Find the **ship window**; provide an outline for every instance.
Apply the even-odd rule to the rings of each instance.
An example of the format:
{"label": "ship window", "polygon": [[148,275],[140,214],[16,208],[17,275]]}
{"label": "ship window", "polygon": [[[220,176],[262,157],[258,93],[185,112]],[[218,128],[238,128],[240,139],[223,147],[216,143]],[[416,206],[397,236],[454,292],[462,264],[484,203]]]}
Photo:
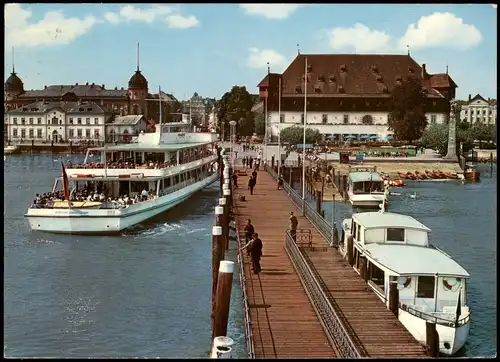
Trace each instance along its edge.
{"label": "ship window", "polygon": [[383,270],[379,268],[375,265],[371,263],[370,262],[369,271],[369,280],[383,291],[384,291],[385,287],[385,274]]}
{"label": "ship window", "polygon": [[435,277],[431,276],[419,276],[418,278],[417,293],[417,297],[420,298],[434,298],[435,282]]}
{"label": "ship window", "polygon": [[360,239],[361,233],[361,228],[358,224],[357,233],[357,237],[356,239],[359,243]]}
{"label": "ship window", "polygon": [[389,241],[404,242],[405,238],[405,232],[403,228],[387,228],[387,236],[386,240]]}
{"label": "ship window", "polygon": [[180,179],[179,175],[175,175],[175,183],[173,184],[178,184],[180,180]]}

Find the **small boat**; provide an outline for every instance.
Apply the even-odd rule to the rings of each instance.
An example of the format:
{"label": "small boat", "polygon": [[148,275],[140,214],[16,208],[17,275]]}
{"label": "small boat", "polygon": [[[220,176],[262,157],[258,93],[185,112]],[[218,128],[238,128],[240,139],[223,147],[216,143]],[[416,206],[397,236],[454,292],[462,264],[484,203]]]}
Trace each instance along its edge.
{"label": "small boat", "polygon": [[4,147],[4,154],[12,154],[18,151],[19,149],[20,148],[16,145],[9,145]]}
{"label": "small boat", "polygon": [[406,174],[404,172],[400,171],[398,171],[399,177],[402,179],[406,179]]}
{"label": "small boat", "polygon": [[354,206],[359,207],[373,207],[378,208],[380,204],[386,202],[386,196],[384,193],[384,181],[379,173],[375,172],[374,166],[351,166],[348,179],[347,191],[350,203]]}
{"label": "small boat", "polygon": [[477,170],[475,165],[471,163],[467,163],[464,172],[464,176],[465,180],[472,181],[479,181],[480,179],[480,174]]}
{"label": "small boat", "polygon": [[418,171],[415,171],[415,174],[416,178],[420,180],[427,179],[427,178],[426,174]]}
{"label": "small boat", "polygon": [[439,171],[432,171],[432,172],[434,176],[433,178],[436,179],[440,179],[442,178],[441,175]]}
{"label": "small boat", "polygon": [[399,305],[397,312],[398,319],[420,344],[426,346],[426,321],[436,322],[436,329],[439,336],[439,352],[445,355],[453,355],[462,348],[468,339],[471,321],[471,309],[468,304],[467,286],[470,277],[469,273],[446,253],[428,242],[430,229],[412,217],[405,215],[385,212],[383,206],[380,212],[366,212],[353,214],[351,218],[342,221],[342,234],[338,250],[358,274],[363,277],[376,295],[389,307],[389,286],[392,280],[397,282]]}
{"label": "small boat", "polygon": [[412,172],[408,171],[406,175],[407,180],[408,179],[415,180],[416,178],[416,177]]}
{"label": "small boat", "polygon": [[429,170],[425,170],[425,173],[428,179],[430,179],[434,178],[434,176],[433,172]]}

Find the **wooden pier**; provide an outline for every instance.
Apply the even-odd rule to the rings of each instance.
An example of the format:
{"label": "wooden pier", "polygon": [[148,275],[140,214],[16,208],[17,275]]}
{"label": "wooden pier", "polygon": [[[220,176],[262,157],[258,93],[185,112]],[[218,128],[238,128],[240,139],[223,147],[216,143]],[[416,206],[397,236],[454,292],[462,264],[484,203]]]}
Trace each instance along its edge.
{"label": "wooden pier", "polygon": [[[239,177],[240,188],[234,190],[235,213],[240,246],[244,244],[244,234],[243,229],[247,219],[251,219],[256,231],[263,242],[262,271],[258,276],[252,272],[250,260],[245,254],[243,258],[244,286],[250,309],[249,316],[253,343],[252,347],[256,358],[325,357],[425,357],[425,350],[376,296],[357,273],[341,257],[337,250],[328,246],[324,238],[306,218],[301,216],[301,212],[283,191],[278,191],[276,182],[266,171],[259,171],[257,179],[257,184],[252,196],[246,187],[248,177]],[[293,251],[289,247],[292,239],[286,234],[291,210],[299,220],[299,229],[310,230],[310,245],[301,248],[293,243]],[[241,202],[238,195],[244,195],[246,200]]]}

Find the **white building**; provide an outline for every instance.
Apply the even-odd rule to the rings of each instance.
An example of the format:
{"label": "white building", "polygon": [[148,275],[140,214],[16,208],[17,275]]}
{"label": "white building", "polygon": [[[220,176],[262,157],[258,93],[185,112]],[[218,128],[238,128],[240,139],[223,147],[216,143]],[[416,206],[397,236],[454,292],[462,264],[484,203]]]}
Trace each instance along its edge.
{"label": "white building", "polygon": [[497,109],[496,100],[485,99],[480,95],[478,94],[474,97],[472,99],[470,94],[467,104],[463,105],[461,110],[460,117],[461,121],[466,121],[471,124],[481,123],[491,125],[496,125]]}
{"label": "white building", "polygon": [[[251,110],[265,112],[267,102],[268,117],[266,121],[267,132],[271,139],[276,140],[279,130],[295,125],[302,125],[304,121],[304,92],[307,96],[307,127],[318,129],[322,135],[334,135],[339,141],[349,134],[359,138],[363,135],[387,136],[393,133],[388,130],[388,119],[392,106],[391,90],[407,76],[412,76],[420,81],[427,97],[425,106],[428,124],[437,124],[446,122],[450,109],[450,100],[454,98],[457,86],[448,74],[431,74],[427,73],[425,64],[419,65],[408,55],[321,54],[299,54],[285,70],[282,74],[270,73],[258,84],[261,103],[256,105]],[[307,93],[304,89],[307,60]],[[279,102],[281,107],[281,120],[278,115]],[[279,86],[281,80],[281,90]]]}
{"label": "white building", "polygon": [[147,123],[146,118],[142,115],[130,115],[126,116],[118,116],[106,124],[106,142],[130,142],[132,138],[139,135],[142,131],[146,132],[147,127]]}
{"label": "white building", "polygon": [[111,116],[107,111],[95,103],[65,102],[45,102],[41,101],[24,106],[7,112],[7,130],[9,139],[14,140],[26,140],[64,142],[81,140],[104,141],[104,136],[105,124]]}

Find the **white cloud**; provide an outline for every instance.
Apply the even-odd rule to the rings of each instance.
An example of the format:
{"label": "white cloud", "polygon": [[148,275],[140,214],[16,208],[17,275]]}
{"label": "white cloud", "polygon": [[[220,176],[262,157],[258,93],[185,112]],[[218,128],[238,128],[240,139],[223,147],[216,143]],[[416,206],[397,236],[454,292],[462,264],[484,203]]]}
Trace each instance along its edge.
{"label": "white cloud", "polygon": [[497,4],[491,4],[491,6],[496,9],[497,9]]}
{"label": "white cloud", "polygon": [[286,58],[281,54],[274,50],[270,49],[266,49],[260,50],[257,48],[250,48],[250,53],[246,63],[249,67],[253,68],[262,69],[267,69],[267,64],[269,61],[269,65],[273,71],[277,71],[282,70],[287,63]]}
{"label": "white cloud", "polygon": [[146,8],[142,7],[138,7],[131,5],[127,5],[120,8],[120,10],[116,13],[108,12],[104,14],[104,19],[113,24],[117,24],[121,22],[139,22],[152,23],[156,21],[162,21],[166,22],[169,28],[185,29],[197,26],[201,23],[199,21],[194,15],[187,16],[179,15],[179,6],[155,5]]}
{"label": "white cloud", "polygon": [[436,12],[430,15],[421,17],[416,25],[412,23],[408,28],[406,34],[402,37],[398,43],[398,47],[402,49],[406,48],[407,43],[411,48],[446,47],[451,47],[464,50],[472,47],[478,44],[482,41],[482,36],[479,30],[473,25],[464,23],[463,19],[449,12],[444,13]]}
{"label": "white cloud", "polygon": [[168,25],[170,28],[185,29],[198,26],[199,22],[197,18],[193,15],[185,17],[181,15],[176,14],[174,15],[169,15],[166,20]]}
{"label": "white cloud", "polygon": [[338,27],[331,30],[329,39],[331,47],[336,50],[343,49],[353,49],[358,52],[382,52],[390,50],[391,46],[391,37],[383,31],[376,30],[372,30],[363,24],[357,23],[353,27],[347,28]]}
{"label": "white cloud", "polygon": [[6,47],[9,48],[13,45],[23,47],[31,47],[67,44],[90,31],[99,20],[93,16],[87,16],[83,18],[78,18],[74,17],[66,18],[63,11],[50,11],[44,14],[44,18],[36,22],[30,23],[29,20],[32,16],[32,12],[22,8],[20,4],[13,3],[5,5],[5,33]]}
{"label": "white cloud", "polygon": [[296,4],[240,4],[240,7],[244,9],[247,14],[254,15],[262,16],[268,19],[285,19],[291,14],[299,7],[304,5]]}

